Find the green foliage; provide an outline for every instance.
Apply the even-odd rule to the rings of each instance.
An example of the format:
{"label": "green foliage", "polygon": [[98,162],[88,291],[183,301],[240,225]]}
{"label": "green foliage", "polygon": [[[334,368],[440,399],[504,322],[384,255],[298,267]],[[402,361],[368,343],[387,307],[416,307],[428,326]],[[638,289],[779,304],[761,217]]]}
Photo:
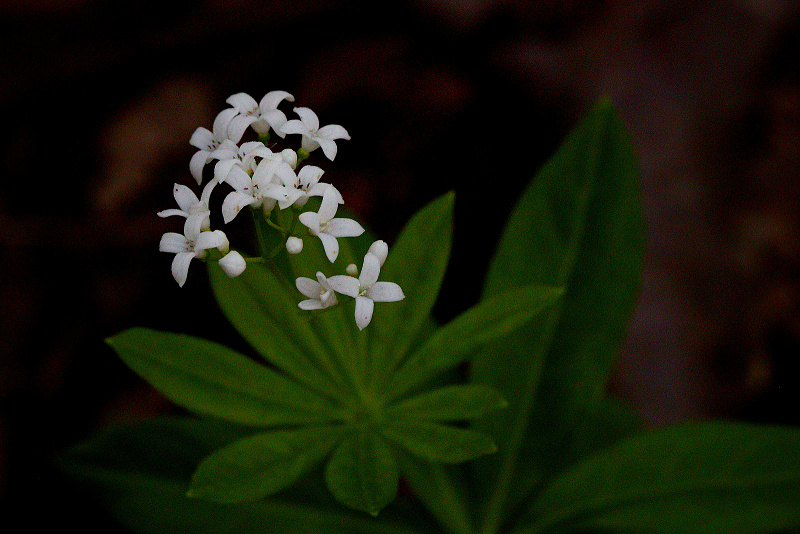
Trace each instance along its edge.
{"label": "green foliage", "polygon": [[[603,395],[606,382],[622,344],[637,296],[644,256],[644,229],[635,159],[625,125],[609,102],[601,101],[583,120],[523,193],[504,231],[488,273],[482,301],[446,325],[437,326],[430,317],[449,259],[454,197],[451,193],[436,199],[412,218],[391,250],[380,276],[403,287],[405,301],[377,304],[373,323],[362,332],[355,328],[352,303],[308,314],[297,309],[298,292],[283,278],[314,277],[316,267],[327,261],[318,241],[311,239],[301,255],[269,259],[275,243],[261,242],[265,264],[249,264],[243,275],[230,279],[213,263],[208,275],[222,311],[267,365],[205,340],[135,328],[108,340],[130,367],[175,402],[196,413],[216,418],[155,421],[107,430],[64,456],[65,469],[102,495],[119,520],[135,532],[262,532],[520,534],[593,531],[758,533],[800,527],[800,430],[731,423],[696,423],[645,431],[630,409]],[[359,262],[373,238],[341,240],[337,267]],[[296,213],[272,213],[273,222],[289,228]],[[409,486],[415,499],[396,499],[401,479]],[[452,371],[469,364],[467,384]],[[256,219],[262,239],[272,223]]]}

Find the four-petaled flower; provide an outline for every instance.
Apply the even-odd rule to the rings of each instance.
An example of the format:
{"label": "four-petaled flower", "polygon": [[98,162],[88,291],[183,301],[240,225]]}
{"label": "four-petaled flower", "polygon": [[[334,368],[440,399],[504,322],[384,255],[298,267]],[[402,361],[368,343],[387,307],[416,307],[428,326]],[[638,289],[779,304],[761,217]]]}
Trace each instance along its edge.
{"label": "four-petaled flower", "polygon": [[301,213],[298,217],[301,223],[308,227],[311,234],[320,238],[329,261],[334,262],[338,256],[339,246],[336,237],[355,237],[360,235],[364,232],[364,228],[354,220],[342,218],[334,218],[338,207],[338,192],[333,187],[329,187],[323,195],[321,204],[318,213],[308,212]]}
{"label": "four-petaled flower", "polygon": [[259,103],[246,93],[238,93],[228,98],[226,102],[232,105],[238,114],[230,122],[228,129],[228,137],[237,144],[249,125],[254,131],[260,135],[267,134],[271,128],[282,138],[286,136],[280,129],[287,121],[285,114],[276,108],[284,99],[293,103],[294,97],[286,91],[273,91],[266,94]]}
{"label": "four-petaled flower", "polygon": [[211,231],[202,231],[201,228],[206,216],[201,212],[188,217],[184,225],[184,233],[168,232],[163,235],[159,247],[160,251],[175,254],[171,268],[172,274],[178,284],[182,287],[187,279],[189,266],[192,259],[204,257],[207,249],[217,248],[222,252],[228,252],[229,243],[225,233],[219,230]]}
{"label": "four-petaled flower", "polygon": [[286,196],[285,200],[278,199],[278,204],[281,210],[293,205],[299,207],[303,207],[311,196],[323,196],[328,189],[333,189],[336,194],[337,203],[341,204],[344,203],[342,196],[334,186],[326,183],[320,183],[319,180],[324,172],[321,168],[311,165],[304,165],[296,175],[294,172],[280,174],[279,177],[286,189],[282,191]]}
{"label": "four-petaled flower", "polygon": [[206,215],[201,225],[202,230],[210,230],[210,214],[209,201],[210,195],[217,182],[212,180],[204,188],[199,199],[196,195],[189,187],[179,184],[174,184],[174,197],[180,209],[171,209],[163,210],[157,213],[158,217],[181,216],[187,218],[193,215],[202,213]]}
{"label": "four-petaled flower", "polygon": [[203,169],[207,163],[213,159],[227,159],[235,155],[238,147],[228,136],[228,125],[237,112],[232,107],[219,113],[214,121],[213,132],[203,127],[198,127],[190,138],[190,144],[199,149],[192,157],[190,161],[190,172],[199,185],[202,181]]}
{"label": "four-petaled flower", "polygon": [[328,281],[322,272],[316,272],[317,281],[311,279],[306,277],[300,277],[296,279],[296,286],[299,291],[309,299],[301,301],[298,305],[302,310],[314,310],[326,308],[337,304],[337,298]]}
{"label": "four-petaled flower", "polygon": [[301,134],[302,138],[301,145],[303,150],[309,153],[317,148],[321,147],[325,155],[329,160],[333,161],[337,152],[336,139],[351,139],[348,133],[341,125],[330,125],[320,128],[318,117],[310,108],[298,107],[293,110],[300,116],[300,120],[295,119],[287,122],[281,127],[280,131],[285,134]]}
{"label": "four-petaled flower", "polygon": [[328,283],[332,289],[338,293],[350,296],[355,298],[355,320],[359,329],[363,330],[371,321],[375,302],[394,302],[404,299],[404,295],[399,285],[392,282],[377,282],[381,266],[380,258],[369,252],[365,255],[359,278],[345,275],[337,275],[329,278]]}

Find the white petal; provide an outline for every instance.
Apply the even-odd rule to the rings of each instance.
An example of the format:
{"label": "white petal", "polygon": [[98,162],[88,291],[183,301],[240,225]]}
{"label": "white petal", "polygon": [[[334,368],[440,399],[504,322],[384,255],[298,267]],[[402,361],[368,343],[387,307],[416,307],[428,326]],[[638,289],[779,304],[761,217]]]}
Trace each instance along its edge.
{"label": "white petal", "polygon": [[298,290],[305,296],[314,299],[319,297],[323,288],[320,283],[315,280],[305,277],[297,277],[295,284]]}
{"label": "white petal", "polygon": [[238,113],[235,108],[228,108],[219,113],[214,120],[213,129],[214,138],[220,142],[227,139],[228,127],[230,122]]}
{"label": "white petal", "polygon": [[329,189],[324,193],[320,207],[318,211],[320,221],[325,222],[330,221],[334,216],[338,208],[338,200],[335,192],[334,192]]}
{"label": "white petal", "polygon": [[179,209],[168,209],[157,212],[157,215],[160,217],[179,216],[187,217],[187,212]]}
{"label": "white petal", "polygon": [[162,237],[159,246],[160,252],[177,253],[187,252],[188,243],[184,235],[174,232],[166,232]]}
{"label": "white petal", "polygon": [[210,216],[210,212],[199,212],[188,216],[184,224],[184,234],[188,240],[195,241],[200,234],[202,229],[206,224]]}
{"label": "white petal", "polygon": [[211,148],[215,148],[217,144],[212,132],[207,129],[199,126],[193,133],[189,140],[190,145],[195,147],[203,151],[207,151]]}
{"label": "white petal", "polygon": [[188,212],[193,205],[199,202],[198,198],[192,190],[187,186],[175,183],[173,189],[174,197],[178,205],[183,211]]}
{"label": "white petal", "polygon": [[306,165],[302,167],[297,176],[302,187],[307,190],[310,187],[318,183],[321,177],[324,173],[324,170],[316,166],[310,165]]}
{"label": "white petal", "polygon": [[382,240],[377,240],[369,247],[368,252],[373,253],[379,260],[382,267],[388,255],[388,246],[386,242]]}
{"label": "white petal", "polygon": [[233,220],[243,208],[256,202],[256,200],[251,196],[247,194],[234,191],[227,195],[223,202],[222,209],[223,219],[226,224]]}
{"label": "white petal", "polygon": [[331,263],[335,262],[339,252],[339,247],[337,239],[333,236],[326,233],[321,232],[317,235],[321,240],[326,253],[327,257]]}
{"label": "white petal", "polygon": [[335,292],[352,297],[357,297],[360,290],[360,285],[358,280],[354,277],[343,275],[336,275],[328,278],[327,280],[328,284]]}
{"label": "white petal", "polygon": [[315,236],[319,234],[320,224],[320,220],[318,214],[310,211],[299,214],[298,219],[302,224],[309,228],[310,233]]}
{"label": "white petal", "polygon": [[195,179],[199,186],[202,181],[202,175],[204,166],[209,160],[209,152],[204,150],[200,150],[193,155],[190,161],[190,170],[191,174]]}
{"label": "white petal", "polygon": [[366,288],[371,286],[376,283],[380,273],[380,260],[373,254],[368,252],[364,258],[359,280],[361,287]]}
{"label": "white petal", "polygon": [[253,185],[251,177],[239,166],[233,166],[224,180],[237,191],[243,193],[252,195],[252,191]]}
{"label": "white petal", "polygon": [[325,232],[335,237],[356,237],[361,235],[365,230],[359,223],[351,219],[341,218],[336,218],[328,221],[328,227]]}
{"label": "white petal", "polygon": [[227,137],[235,143],[239,142],[247,129],[250,125],[258,120],[258,118],[252,115],[238,115],[232,119],[228,127]]}
{"label": "white petal", "polygon": [[401,288],[398,284],[391,282],[375,282],[367,291],[366,296],[377,302],[393,302],[401,300],[405,298]]}
{"label": "white petal", "polygon": [[297,305],[302,309],[305,310],[317,310],[322,309],[325,307],[322,302],[318,299],[310,299],[302,301]]}
{"label": "white petal", "polygon": [[261,121],[264,125],[260,127],[261,129],[260,133],[267,133],[271,127],[282,139],[286,135],[279,129],[288,121],[286,116],[281,110],[270,110],[261,114]]}
{"label": "white petal", "polygon": [[246,263],[241,254],[236,251],[231,251],[219,260],[219,265],[226,274],[228,276],[232,278],[241,274],[246,269]]}
{"label": "white petal", "polygon": [[279,130],[281,133],[288,134],[300,134],[304,135],[308,133],[308,131],[301,121],[294,119],[296,120],[290,120],[281,126]]}
{"label": "white petal", "polygon": [[[203,209],[208,209],[209,206],[210,196],[212,192],[215,187],[219,182],[216,180],[210,180],[207,184],[203,189],[199,202],[202,206]],[[191,209],[197,209],[197,204],[189,210],[191,213]]]}
{"label": "white petal", "polygon": [[184,252],[176,254],[171,265],[171,271],[174,278],[181,288],[185,283],[188,275],[188,271],[191,260],[196,256],[191,252]]}
{"label": "white petal", "polygon": [[290,102],[294,102],[294,98],[289,92],[277,90],[269,92],[260,100],[258,107],[262,114],[263,114],[271,110],[275,110],[282,101],[286,100]]}
{"label": "white petal", "polygon": [[356,323],[359,329],[362,330],[370,323],[373,313],[374,307],[374,302],[368,298],[359,296],[356,297],[355,310],[355,317]]}
{"label": "white petal", "polygon": [[333,161],[337,153],[337,147],[334,141],[322,138],[317,136],[312,139],[321,147],[325,155],[329,160]]}
{"label": "white petal", "polygon": [[195,246],[195,251],[199,253],[208,249],[217,248],[223,251],[227,251],[229,244],[228,239],[223,231],[219,230],[213,231],[204,231],[197,238]]}
{"label": "white petal", "polygon": [[340,139],[350,140],[350,137],[347,131],[342,126],[338,125],[329,125],[321,128],[317,131],[317,136],[322,138],[331,140]]}
{"label": "white petal", "polygon": [[285,149],[280,152],[282,158],[292,169],[296,169],[297,163],[297,153],[293,150],[289,149]]}
{"label": "white petal", "polygon": [[258,103],[248,94],[242,92],[229,96],[225,102],[231,105],[240,113],[245,114],[254,113],[258,108]]}
{"label": "white petal", "polygon": [[319,121],[317,116],[315,112],[308,108],[304,107],[295,107],[293,111],[300,116],[301,120],[307,131],[314,132],[318,131],[319,125]]}

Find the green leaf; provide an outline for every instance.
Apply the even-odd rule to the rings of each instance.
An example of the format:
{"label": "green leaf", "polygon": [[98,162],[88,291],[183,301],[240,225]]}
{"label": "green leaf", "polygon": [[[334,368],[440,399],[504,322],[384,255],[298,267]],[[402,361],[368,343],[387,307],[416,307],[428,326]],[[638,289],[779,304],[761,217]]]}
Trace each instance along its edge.
{"label": "green leaf", "polygon": [[453,421],[479,418],[490,412],[507,406],[506,402],[495,389],[478,385],[451,385],[418,395],[400,402],[389,407],[385,410],[385,416],[390,419],[399,418],[414,420],[441,421]]}
{"label": "green leaf", "polygon": [[[509,403],[511,409],[494,414],[476,428],[489,430],[497,441],[501,454],[479,460],[475,468],[486,485],[482,532],[495,532],[506,516],[528,495],[519,486],[533,487],[562,466],[575,460],[572,447],[563,445],[573,435],[573,428],[600,401],[610,372],[620,352],[638,293],[644,254],[644,225],[640,202],[637,169],[629,136],[621,119],[608,100],[603,100],[587,115],[528,187],[510,218],[489,271],[484,296],[491,297],[511,288],[536,283],[566,288],[562,303],[548,316],[549,324],[537,321],[486,347],[470,368],[474,382],[496,387]],[[533,457],[521,454],[523,444],[532,439],[539,440],[540,455]]]}
{"label": "green leaf", "polygon": [[399,468],[391,448],[381,436],[369,430],[363,429],[352,434],[343,440],[333,454],[325,470],[325,480],[331,492],[338,501],[347,506],[377,516],[380,511],[396,497],[399,478]]}
{"label": "green leaf", "polygon": [[216,263],[209,263],[208,268],[210,281],[219,306],[231,323],[239,332],[263,357],[298,381],[331,398],[342,398],[347,385],[332,353],[322,342],[303,311],[296,305],[304,297],[293,288],[289,288],[279,272],[269,270],[262,264],[250,263],[242,274],[234,278],[229,278]]}
{"label": "green leaf", "polygon": [[187,496],[211,500],[216,502],[229,503],[253,501],[275,493],[287,487],[322,461],[336,445],[345,431],[343,426],[319,426],[288,430],[278,430],[261,433],[238,441],[214,452],[202,461],[192,477],[191,487]]}
{"label": "green leaf", "polygon": [[390,251],[381,271],[381,279],[399,284],[406,296],[403,301],[378,306],[370,328],[373,341],[371,346],[375,379],[378,390],[382,389],[397,363],[406,353],[415,340],[419,331],[427,326],[431,310],[436,300],[448,262],[451,248],[454,194],[450,192],[433,201],[417,213],[407,224]]}
{"label": "green leaf", "polygon": [[[432,534],[439,532],[422,511],[411,503],[395,503],[383,511],[379,521],[359,512],[349,511],[336,503],[320,481],[312,480],[266,500],[255,503],[225,504],[186,497],[187,481],[198,462],[215,449],[247,435],[248,429],[240,429],[218,421],[182,419],[148,421],[104,430],[90,440],[75,447],[61,458],[61,466],[87,490],[102,501],[119,521],[133,532],[145,534],[229,534],[235,532],[257,532],[267,534],[295,534],[299,532],[317,532],[329,534]],[[322,491],[318,493],[313,490],[320,487]]]}
{"label": "green leaf", "polygon": [[412,453],[433,462],[452,463],[458,463],[468,461],[480,456],[496,452],[497,448],[489,435],[480,432],[448,426],[432,422],[416,421],[393,420],[382,423],[380,430],[383,435]]}
{"label": "green leaf", "polygon": [[562,293],[560,288],[537,286],[528,286],[507,291],[474,306],[443,327],[437,330],[422,347],[412,354],[396,372],[393,377],[386,395],[386,399],[395,399],[413,388],[426,382],[440,373],[461,363],[472,355],[481,345],[511,332],[545,312],[557,302]]}
{"label": "green leaf", "polygon": [[342,420],[343,415],[340,408],[279,374],[221,345],[189,336],[167,333],[141,328],[133,328],[106,340],[130,367],[171,400],[197,413],[210,415],[238,423],[265,426],[319,423]]}
{"label": "green leaf", "polygon": [[719,532],[750,534],[800,527],[800,429],[758,426],[738,423],[692,423],[638,434],[592,456],[557,476],[536,499],[528,513],[528,522],[514,531],[518,534],[590,529],[702,534]]}

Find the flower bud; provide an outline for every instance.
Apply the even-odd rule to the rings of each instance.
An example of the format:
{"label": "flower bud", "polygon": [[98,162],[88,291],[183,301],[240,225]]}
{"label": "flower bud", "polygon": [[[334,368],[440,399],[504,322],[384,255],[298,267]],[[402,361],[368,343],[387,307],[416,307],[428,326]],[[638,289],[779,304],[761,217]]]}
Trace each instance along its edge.
{"label": "flower bud", "polygon": [[358,269],[356,265],[354,264],[349,264],[346,268],[346,272],[349,276],[353,276],[354,277],[358,276]]}
{"label": "flower bud", "polygon": [[297,254],[301,252],[303,248],[303,240],[297,237],[292,236],[287,238],[286,245],[287,252],[290,254]]}
{"label": "flower bud", "polygon": [[388,246],[386,242],[382,240],[378,240],[373,243],[369,248],[368,252],[372,253],[377,257],[382,267],[387,257],[388,253]]}
{"label": "flower bud", "polygon": [[236,251],[231,251],[219,260],[219,265],[228,276],[232,278],[237,276],[243,272],[246,267],[246,263],[243,257]]}

